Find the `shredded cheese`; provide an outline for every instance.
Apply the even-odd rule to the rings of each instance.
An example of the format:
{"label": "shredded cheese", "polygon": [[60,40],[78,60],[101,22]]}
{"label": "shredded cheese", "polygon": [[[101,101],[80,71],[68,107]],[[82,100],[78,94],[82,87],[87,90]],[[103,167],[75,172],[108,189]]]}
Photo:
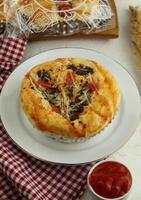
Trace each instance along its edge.
{"label": "shredded cheese", "polygon": [[42,93],[33,82],[31,77],[30,80],[30,81],[33,87],[36,91],[37,92],[36,95],[37,96],[41,98],[41,104],[45,109],[49,109],[48,108],[50,105],[48,101],[44,99],[44,95],[43,97]]}
{"label": "shredded cheese", "polygon": [[62,93],[63,101],[63,106],[62,104],[63,108],[64,112],[65,110],[66,116],[69,120],[69,113],[68,115],[69,111],[69,100],[66,95],[64,89],[62,85],[60,88]]}

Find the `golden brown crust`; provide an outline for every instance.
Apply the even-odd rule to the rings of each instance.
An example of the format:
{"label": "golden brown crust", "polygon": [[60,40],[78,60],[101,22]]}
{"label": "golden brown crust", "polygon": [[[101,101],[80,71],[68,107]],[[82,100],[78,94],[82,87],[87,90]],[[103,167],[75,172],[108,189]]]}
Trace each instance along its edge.
{"label": "golden brown crust", "polygon": [[[120,93],[119,88],[116,81],[109,71],[98,64],[94,62],[84,59],[67,58],[69,59],[60,58],[43,64],[41,64],[35,67],[25,77],[22,84],[20,96],[21,103],[24,111],[34,126],[44,132],[48,132],[56,135],[60,135],[65,136],[69,138],[76,138],[94,136],[110,123],[114,116],[119,106],[120,98]],[[83,107],[83,111],[79,113],[78,117],[73,120],[68,119],[70,118],[65,117],[53,110],[51,105],[48,101],[44,99],[40,92],[37,88],[33,90],[31,87],[32,83],[35,86],[32,79],[37,72],[44,69],[51,70],[51,78],[56,81],[55,83],[61,88],[60,91],[66,93],[65,86],[61,84],[66,80],[66,74],[68,69],[66,70],[65,66],[72,64],[76,67],[81,64],[89,66],[95,70],[93,74],[86,76],[81,76],[75,73],[75,82],[73,83],[74,87],[72,94],[76,97],[76,95],[78,92],[78,85],[79,85],[87,80],[87,83],[91,79],[97,83],[98,87],[98,91],[92,91],[89,93],[87,93],[91,95],[90,101],[87,105]],[[65,103],[68,101],[64,99]],[[70,98],[73,99],[73,97]]]}

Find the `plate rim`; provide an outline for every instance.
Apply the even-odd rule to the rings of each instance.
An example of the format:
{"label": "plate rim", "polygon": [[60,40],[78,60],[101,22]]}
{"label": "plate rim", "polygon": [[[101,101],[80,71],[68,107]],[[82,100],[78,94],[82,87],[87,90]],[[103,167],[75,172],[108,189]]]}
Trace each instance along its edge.
{"label": "plate rim", "polygon": [[[93,53],[97,53],[105,57],[118,64],[128,75],[133,81],[135,84],[136,88],[138,92],[138,94],[140,105],[141,105],[141,97],[139,88],[137,83],[136,82],[136,81],[130,72],[118,61],[107,55],[102,52],[92,49],[80,47],[60,47],[58,48],[53,48],[42,52],[33,56],[32,56],[24,61],[25,62],[20,63],[12,72],[9,76],[6,81],[4,81],[3,87],[1,91],[1,95],[2,93],[5,85],[9,78],[13,73],[14,71],[20,67],[20,65],[24,65],[25,63],[30,61],[30,59],[34,59],[34,58],[39,56],[39,58],[42,54],[46,54],[51,51],[58,50],[72,49],[79,50],[77,49],[90,51]],[[141,106],[140,108],[140,113],[134,129],[130,135],[123,144],[119,145],[119,147],[112,151],[109,155],[109,152],[107,156],[106,152],[105,155],[102,157],[98,159],[94,160],[92,160],[84,162],[78,162],[72,163],[67,163],[52,161],[45,159],[39,157],[33,154],[27,150],[25,149],[19,144],[11,137],[6,129],[6,128],[2,120],[2,119],[1,108],[0,111],[1,122],[6,132],[6,133],[11,139],[18,147],[19,148],[24,152],[33,157],[39,160],[41,160],[47,162],[56,164],[69,165],[78,165],[87,164],[92,162],[101,160],[105,158],[105,157],[109,157],[109,156],[117,151],[125,145],[130,139],[133,135],[135,133],[140,121],[141,117]],[[0,103],[1,101],[1,96],[0,98]],[[1,107],[1,102],[0,104],[0,109]],[[85,59],[85,56],[84,57]]]}

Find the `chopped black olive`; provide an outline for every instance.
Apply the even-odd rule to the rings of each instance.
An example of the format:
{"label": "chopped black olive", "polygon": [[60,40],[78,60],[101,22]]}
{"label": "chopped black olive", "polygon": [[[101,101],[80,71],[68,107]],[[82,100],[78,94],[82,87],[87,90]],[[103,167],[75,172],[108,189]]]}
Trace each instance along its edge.
{"label": "chopped black olive", "polygon": [[79,115],[78,113],[74,113],[70,115],[70,120],[73,121],[77,119]]}
{"label": "chopped black olive", "polygon": [[66,85],[65,90],[66,88],[66,94],[70,99],[72,97],[73,89],[73,85]]}
{"label": "chopped black olive", "polygon": [[80,64],[78,67],[76,67],[72,64],[73,65],[68,65],[67,67],[68,69],[72,69],[76,74],[84,76],[84,75],[93,74],[94,72],[94,71],[91,67]]}
{"label": "chopped black olive", "polygon": [[73,106],[74,104],[74,102],[70,102],[70,104],[68,105]]}
{"label": "chopped black olive", "polygon": [[79,103],[81,100],[80,101],[80,96],[77,96],[75,99],[75,103]]}
{"label": "chopped black olive", "polygon": [[80,106],[75,106],[71,112],[70,113],[70,120],[72,121],[78,118],[80,113],[83,112],[84,109],[82,105],[78,105]]}
{"label": "chopped black olive", "polygon": [[88,105],[88,101],[86,100],[81,104],[84,106]]}
{"label": "chopped black olive", "polygon": [[31,89],[35,90],[33,86],[31,86]]}
{"label": "chopped black olive", "polygon": [[67,66],[68,69],[72,69],[74,72],[76,69],[76,67],[72,64],[71,64]]}
{"label": "chopped black olive", "polygon": [[50,94],[59,93],[59,90],[57,86],[53,86],[49,91]]}
{"label": "chopped black olive", "polygon": [[81,113],[81,111],[82,113],[84,109],[82,105],[81,105],[77,107],[75,112]]}
{"label": "chopped black olive", "polygon": [[44,68],[43,70],[39,70],[37,73],[38,77],[42,80],[46,82],[49,82],[47,81],[51,80],[50,74],[48,72],[48,70],[47,72]]}
{"label": "chopped black olive", "polygon": [[70,90],[67,91],[67,96],[70,97],[72,96],[72,91]]}
{"label": "chopped black olive", "polygon": [[80,64],[78,68],[76,70],[76,74],[84,76],[83,75],[93,74],[94,72],[95,71],[91,68],[87,66],[85,66],[81,64]]}
{"label": "chopped black olive", "polygon": [[75,103],[78,103],[82,106],[87,106],[89,102],[90,98],[89,100],[89,96],[88,98],[80,102],[81,101]]}

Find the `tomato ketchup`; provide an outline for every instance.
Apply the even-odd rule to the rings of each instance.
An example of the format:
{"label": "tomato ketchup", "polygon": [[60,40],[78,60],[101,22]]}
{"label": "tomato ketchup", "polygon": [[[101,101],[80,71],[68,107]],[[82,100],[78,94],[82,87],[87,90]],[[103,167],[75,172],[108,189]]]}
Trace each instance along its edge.
{"label": "tomato ketchup", "polygon": [[94,192],[103,197],[111,199],[120,197],[127,193],[130,189],[132,184],[132,178],[131,174],[127,168],[122,164],[117,162],[111,161],[107,161],[99,164],[94,168],[89,177],[89,183],[94,191]]}

